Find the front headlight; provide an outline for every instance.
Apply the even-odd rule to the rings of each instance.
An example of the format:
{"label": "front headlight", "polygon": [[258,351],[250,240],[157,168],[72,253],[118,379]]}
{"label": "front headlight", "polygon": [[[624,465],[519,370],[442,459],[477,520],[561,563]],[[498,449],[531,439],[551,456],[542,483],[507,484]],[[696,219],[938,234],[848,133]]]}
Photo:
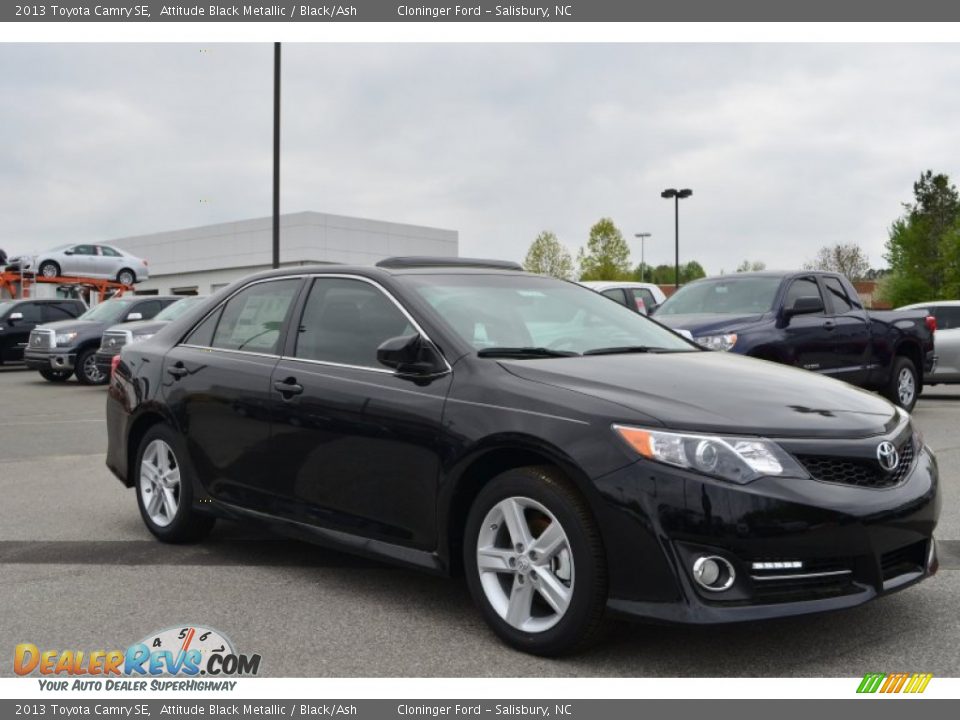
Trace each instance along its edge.
{"label": "front headlight", "polygon": [[57,333],[55,337],[55,341],[57,346],[67,346],[73,342],[79,334],[76,332],[67,332],[65,333]]}
{"label": "front headlight", "polygon": [[644,458],[674,466],[695,471],[724,480],[741,484],[748,483],[762,476],[773,476],[805,478],[809,477],[797,461],[772,441],[755,437],[719,436],[689,433],[680,433],[652,430],[614,424],[613,428],[630,447]]}
{"label": "front headlight", "polygon": [[729,334],[707,335],[695,337],[695,341],[703,347],[711,350],[722,351],[729,351],[735,346],[738,336],[734,332]]}

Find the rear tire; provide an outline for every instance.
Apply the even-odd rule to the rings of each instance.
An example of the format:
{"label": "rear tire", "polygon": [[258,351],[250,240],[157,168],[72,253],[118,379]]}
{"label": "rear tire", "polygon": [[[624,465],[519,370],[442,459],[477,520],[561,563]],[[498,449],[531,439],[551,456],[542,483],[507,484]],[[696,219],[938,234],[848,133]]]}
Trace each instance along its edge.
{"label": "rear tire", "polygon": [[77,357],[75,368],[75,372],[79,383],[83,385],[102,385],[107,383],[109,378],[100,371],[96,364],[96,360],[95,355],[97,351],[93,348],[89,348],[80,352]]}
{"label": "rear tire", "polygon": [[884,394],[890,401],[907,411],[911,412],[915,406],[920,394],[920,379],[914,364],[909,358],[902,356],[896,356],[893,363],[889,382]]}
{"label": "rear tire", "polygon": [[133,270],[125,268],[117,274],[117,282],[127,286],[132,286],[136,281],[136,276]]}
{"label": "rear tire", "polygon": [[73,371],[69,370],[42,369],[38,371],[43,378],[50,382],[59,383],[66,382],[73,375]]}
{"label": "rear tire", "polygon": [[38,274],[44,277],[59,277],[61,273],[61,269],[58,263],[51,261],[45,261],[38,267]]}
{"label": "rear tire", "polygon": [[186,543],[198,541],[208,534],[215,524],[216,518],[197,512],[193,505],[193,489],[194,477],[186,461],[186,451],[179,435],[167,425],[161,423],[150,428],[143,438],[138,449],[134,469],[134,484],[141,516],[149,531],[159,540],[166,543]]}
{"label": "rear tire", "polygon": [[607,597],[606,559],[598,528],[585,501],[566,477],[553,467],[526,467],[506,471],[489,482],[478,495],[469,512],[464,535],[464,565],[469,589],[486,622],[503,641],[521,651],[544,656],[554,656],[580,651],[600,637]]}

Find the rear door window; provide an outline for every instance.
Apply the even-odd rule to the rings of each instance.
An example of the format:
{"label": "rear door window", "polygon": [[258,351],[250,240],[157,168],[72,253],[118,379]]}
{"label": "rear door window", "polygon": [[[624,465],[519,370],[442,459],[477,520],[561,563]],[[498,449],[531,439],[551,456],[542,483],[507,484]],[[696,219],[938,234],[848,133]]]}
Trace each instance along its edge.
{"label": "rear door window", "polygon": [[273,354],[277,354],[280,335],[287,314],[300,286],[300,278],[255,283],[236,294],[226,304],[214,333],[211,346],[216,348]]}
{"label": "rear door window", "polygon": [[960,307],[949,306],[933,307],[933,314],[936,319],[938,330],[950,330],[960,328]]}
{"label": "rear door window", "polygon": [[622,305],[629,306],[624,290],[617,288],[601,291],[601,294],[617,302]]}

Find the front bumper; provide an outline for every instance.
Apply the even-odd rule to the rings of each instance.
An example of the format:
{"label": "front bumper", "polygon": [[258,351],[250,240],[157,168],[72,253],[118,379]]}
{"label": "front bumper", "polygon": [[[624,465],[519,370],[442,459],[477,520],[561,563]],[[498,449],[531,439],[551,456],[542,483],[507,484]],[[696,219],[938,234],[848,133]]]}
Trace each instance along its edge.
{"label": "front bumper", "polygon": [[95,358],[96,366],[101,373],[109,378],[111,371],[112,361],[115,356],[119,354],[120,350],[119,349],[114,352],[101,350],[96,351]]}
{"label": "front bumper", "polygon": [[[938,566],[933,535],[940,509],[937,464],[926,447],[919,451],[903,481],[895,487],[876,489],[809,480],[762,478],[745,486],[726,483],[643,460],[595,482],[608,501],[608,518],[602,519],[610,567],[610,610],[616,614],[672,622],[701,624],[744,621],[812,613],[851,607],[913,585],[934,574]],[[702,555],[717,555],[731,563],[736,575],[727,591],[705,590],[693,580],[692,565]],[[758,569],[753,563],[784,563],[784,567]],[[643,549],[641,553],[629,552],[631,546]],[[609,538],[609,527],[619,537]]]}
{"label": "front bumper", "polygon": [[24,362],[28,368],[38,370],[48,369],[69,371],[74,369],[76,360],[76,352],[69,351],[68,349],[42,350],[32,349],[28,347],[24,352]]}

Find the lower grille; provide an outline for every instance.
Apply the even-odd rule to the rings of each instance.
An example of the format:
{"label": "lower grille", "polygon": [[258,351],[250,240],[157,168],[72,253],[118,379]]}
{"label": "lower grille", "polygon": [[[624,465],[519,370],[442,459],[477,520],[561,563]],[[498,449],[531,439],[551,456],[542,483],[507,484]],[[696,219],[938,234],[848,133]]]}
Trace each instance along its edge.
{"label": "lower grille", "polygon": [[819,481],[879,489],[893,487],[901,483],[913,464],[914,454],[913,440],[909,440],[898,447],[899,463],[894,472],[885,472],[877,461],[829,456],[809,456],[801,455],[797,457],[813,478]]}
{"label": "lower grille", "polygon": [[884,581],[906,574],[924,570],[927,556],[927,541],[921,541],[886,553],[881,556],[881,566],[882,576]]}
{"label": "lower grille", "polygon": [[761,603],[777,603],[805,601],[831,598],[854,593],[860,590],[852,581],[852,575],[848,573],[841,575],[831,575],[820,577],[802,577],[754,581],[753,601]]}

